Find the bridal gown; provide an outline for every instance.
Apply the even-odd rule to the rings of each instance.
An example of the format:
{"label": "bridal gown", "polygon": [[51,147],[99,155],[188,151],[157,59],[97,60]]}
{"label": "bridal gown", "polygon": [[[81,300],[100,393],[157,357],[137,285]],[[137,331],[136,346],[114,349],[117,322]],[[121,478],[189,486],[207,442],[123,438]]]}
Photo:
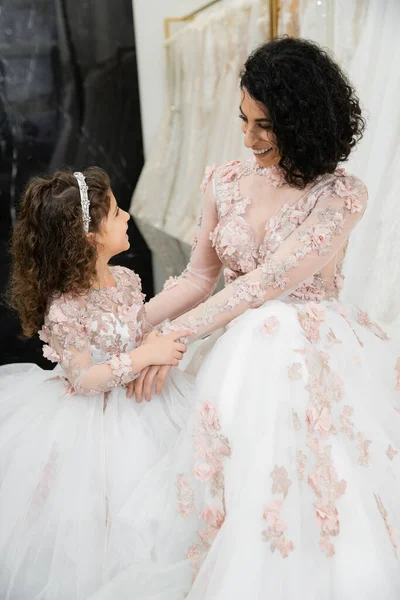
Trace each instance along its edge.
{"label": "bridal gown", "polygon": [[0,599],[8,600],[84,600],[131,561],[148,559],[152,553],[139,533],[120,525],[115,518],[142,477],[174,444],[187,421],[192,394],[192,380],[178,369],[173,371],[161,396],[153,402],[140,404],[126,398],[125,384],[135,378],[128,352],[141,343],[146,324],[140,280],[134,273],[123,267],[110,267],[117,285],[74,297],[63,295],[50,303],[40,337],[45,342],[44,355],[58,364],[54,371],[45,371],[34,365],[8,365],[0,369]]}
{"label": "bridal gown", "polygon": [[[400,576],[397,532],[400,526],[400,350],[391,337],[360,308],[344,305],[338,295],[343,284],[342,265],[349,237],[365,211],[368,192],[361,181],[340,169],[320,177],[302,191],[286,184],[279,167],[260,168],[252,161],[231,163],[206,171],[203,215],[187,270],[147,304],[147,316],[153,324],[169,318],[164,330],[189,329],[193,340],[210,336],[195,384],[196,410],[173,450],[148,472],[117,516],[127,530],[140,531],[152,555],[149,561],[132,560],[130,566],[95,595],[92,600],[130,599],[175,600],[299,600],[397,600],[400,596]],[[226,288],[209,298],[223,268]]]}

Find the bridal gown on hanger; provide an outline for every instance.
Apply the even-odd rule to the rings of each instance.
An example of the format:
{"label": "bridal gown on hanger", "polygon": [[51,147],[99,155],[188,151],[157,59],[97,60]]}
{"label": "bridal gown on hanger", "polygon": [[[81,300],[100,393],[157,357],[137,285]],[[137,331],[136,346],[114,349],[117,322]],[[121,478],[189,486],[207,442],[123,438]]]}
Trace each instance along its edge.
{"label": "bridal gown on hanger", "polygon": [[269,25],[267,5],[263,0],[238,0],[233,3],[210,10],[189,23],[166,42],[167,70],[167,101],[157,137],[146,162],[132,199],[131,211],[150,247],[162,262],[168,274],[179,274],[186,264],[185,249],[189,249],[195,231],[200,202],[198,190],[203,175],[204,165],[244,156],[241,131],[231,126],[236,121],[240,99],[238,84],[239,72],[246,58],[253,49],[266,40]]}
{"label": "bridal gown on hanger", "polygon": [[[398,533],[400,523],[400,353],[394,339],[361,309],[343,304],[339,296],[343,283],[342,265],[349,237],[364,213],[368,196],[364,183],[340,169],[320,177],[302,191],[286,184],[280,167],[260,168],[253,161],[229,163],[206,172],[203,216],[188,267],[181,277],[169,281],[165,289],[145,307],[151,323],[170,318],[164,330],[189,329],[193,340],[204,337],[222,328],[223,333],[206,353],[196,379],[196,409],[187,432],[182,433],[174,449],[145,476],[117,517],[126,527],[139,531],[151,549],[151,561],[135,562],[95,596],[95,600],[127,599],[188,600],[298,600],[300,594],[309,600],[398,600],[400,592]],[[223,268],[226,288],[208,299]]]}

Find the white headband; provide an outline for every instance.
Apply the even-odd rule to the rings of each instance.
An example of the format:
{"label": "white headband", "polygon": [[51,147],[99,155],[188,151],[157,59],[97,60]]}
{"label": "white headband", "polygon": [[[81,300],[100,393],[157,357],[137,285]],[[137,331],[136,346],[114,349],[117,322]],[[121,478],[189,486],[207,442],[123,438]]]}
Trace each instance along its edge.
{"label": "white headband", "polygon": [[82,218],[85,232],[87,233],[89,230],[89,226],[91,219],[89,214],[89,210],[90,204],[88,193],[88,187],[86,183],[85,176],[80,172],[74,172],[73,174],[77,180],[80,192],[81,205],[82,209]]}

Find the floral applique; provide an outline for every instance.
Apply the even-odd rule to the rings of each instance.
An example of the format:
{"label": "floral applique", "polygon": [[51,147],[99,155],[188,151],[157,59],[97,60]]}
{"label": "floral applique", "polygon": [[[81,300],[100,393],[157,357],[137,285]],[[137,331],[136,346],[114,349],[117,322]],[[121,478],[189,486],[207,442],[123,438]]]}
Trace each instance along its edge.
{"label": "floral applique", "polygon": [[298,431],[301,430],[301,423],[300,419],[298,415],[295,411],[292,410],[292,417],[293,427],[294,431]]}
{"label": "floral applique", "polygon": [[389,443],[388,449],[387,447],[386,453],[390,461],[392,461],[394,457],[398,454],[398,450],[394,449]]}
{"label": "floral applique", "polygon": [[215,173],[216,169],[216,165],[214,164],[206,167],[204,177],[201,184],[200,189],[200,191],[204,194],[206,191],[208,185]]}
{"label": "floral applique", "polygon": [[327,343],[326,347],[327,349],[331,349],[333,347],[338,344],[341,344],[342,342],[341,340],[337,338],[331,327],[327,335]]}
{"label": "floral applique", "polygon": [[354,414],[354,409],[350,406],[344,406],[341,413],[340,418],[341,425],[340,432],[345,434],[350,440],[354,440],[355,436],[354,429],[354,424],[351,420]]}
{"label": "floral applique", "polygon": [[200,567],[201,562],[211,543],[215,538],[224,521],[226,511],[225,507],[224,486],[223,461],[231,455],[231,451],[228,439],[222,434],[217,410],[211,403],[203,403],[198,413],[196,424],[193,431],[194,462],[193,475],[199,481],[210,486],[211,495],[214,499],[214,503],[206,505],[200,513],[199,518],[208,525],[206,529],[197,532],[200,541],[190,547],[186,555],[195,571],[195,577]]}
{"label": "floral applique", "polygon": [[332,421],[332,409],[334,404],[342,399],[344,394],[342,378],[329,366],[329,355],[314,348],[309,348],[305,351],[309,377],[307,387],[310,397],[306,420],[308,429],[307,445],[314,457],[314,463],[309,471],[308,482],[316,497],[314,504],[316,523],[320,530],[320,549],[329,557],[333,557],[335,550],[331,538],[337,536],[340,530],[339,515],[336,505],[337,500],[346,492],[346,482],[339,479],[331,457],[331,446],[322,444],[331,434],[336,434],[336,429]]}
{"label": "floral applique", "polygon": [[304,453],[300,450],[298,450],[296,456],[296,464],[298,476],[298,478],[301,482],[304,478],[304,474],[307,464],[308,460],[306,454]]}
{"label": "floral applique", "polygon": [[293,542],[287,539],[285,533],[288,528],[287,522],[282,519],[281,514],[285,497],[286,498],[291,482],[288,477],[288,473],[285,467],[276,465],[270,475],[270,477],[273,481],[272,488],[272,494],[283,494],[283,499],[273,499],[266,507],[263,514],[263,519],[266,523],[266,529],[262,531],[263,540],[270,543],[270,549],[272,553],[278,550],[283,558],[288,557],[289,553],[294,550],[294,546]]}
{"label": "floral applique", "polygon": [[179,513],[183,518],[187,519],[195,512],[194,491],[190,486],[188,477],[183,474],[177,474],[176,485],[178,497],[178,502],[177,509]]}
{"label": "floral applique", "polygon": [[378,337],[383,340],[387,340],[389,339],[387,335],[376,322],[372,321],[367,312],[363,311],[364,310],[359,309],[357,318],[357,322],[362,326],[367,329],[373,333]]}
{"label": "floral applique", "polygon": [[288,367],[288,375],[290,379],[295,380],[300,380],[302,377],[302,367],[301,363],[294,363]]}
{"label": "floral applique", "polygon": [[398,532],[389,524],[388,519],[388,514],[386,509],[381,499],[378,495],[374,494],[378,509],[383,519],[391,542],[394,549],[395,555],[397,559],[398,537]]}
{"label": "floral applique", "polygon": [[324,307],[316,303],[307,303],[305,311],[298,311],[297,314],[299,322],[307,339],[312,343],[318,343],[321,341],[320,330],[320,325],[324,322],[326,311]]}
{"label": "floral applique", "polygon": [[358,458],[358,462],[360,466],[369,467],[369,448],[371,441],[366,439],[365,433],[359,432],[357,435],[357,446],[360,451],[360,455]]}
{"label": "floral applique", "polygon": [[[110,270],[115,280],[115,286],[89,290],[85,295],[74,297],[68,294],[54,298],[48,308],[45,318],[45,323],[39,334],[40,339],[46,344],[43,349],[44,356],[51,360],[60,364],[69,383],[69,392],[92,396],[101,393],[107,393],[113,388],[123,385],[133,380],[138,374],[132,373],[132,363],[128,352],[142,342],[146,319],[143,307],[143,296],[139,277],[131,271],[122,267],[111,267]],[[92,366],[96,366],[96,377],[87,377],[88,384],[84,385],[86,377]]]}
{"label": "floral applique", "polygon": [[193,470],[193,474],[196,479],[202,482],[210,482],[213,495],[223,488],[223,460],[231,455],[231,451],[228,439],[222,434],[217,411],[215,407],[208,403],[204,403],[199,411],[197,423],[193,433],[193,439],[195,455],[195,462]]}
{"label": "floral applique", "polygon": [[277,317],[273,316],[267,318],[264,322],[264,326],[263,330],[265,334],[269,335],[273,335],[277,333],[278,332],[280,327],[280,323]]}

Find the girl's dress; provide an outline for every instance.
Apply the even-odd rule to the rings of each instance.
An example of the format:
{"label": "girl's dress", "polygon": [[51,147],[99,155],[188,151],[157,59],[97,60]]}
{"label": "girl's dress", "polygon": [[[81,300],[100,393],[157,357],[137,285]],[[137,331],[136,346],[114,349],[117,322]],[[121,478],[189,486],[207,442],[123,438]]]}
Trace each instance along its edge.
{"label": "girl's dress", "polygon": [[130,561],[149,559],[152,548],[138,530],[121,525],[115,518],[144,474],[174,445],[191,409],[192,380],[176,368],[172,371],[161,396],[148,403],[139,404],[126,398],[125,384],[135,378],[128,352],[141,344],[146,324],[140,280],[134,273],[122,267],[111,267],[116,286],[90,292],[78,298],[64,295],[50,302],[40,336],[45,343],[44,355],[59,365],[51,373],[31,365],[9,365],[0,369],[0,596],[2,600],[81,600],[86,598]]}

